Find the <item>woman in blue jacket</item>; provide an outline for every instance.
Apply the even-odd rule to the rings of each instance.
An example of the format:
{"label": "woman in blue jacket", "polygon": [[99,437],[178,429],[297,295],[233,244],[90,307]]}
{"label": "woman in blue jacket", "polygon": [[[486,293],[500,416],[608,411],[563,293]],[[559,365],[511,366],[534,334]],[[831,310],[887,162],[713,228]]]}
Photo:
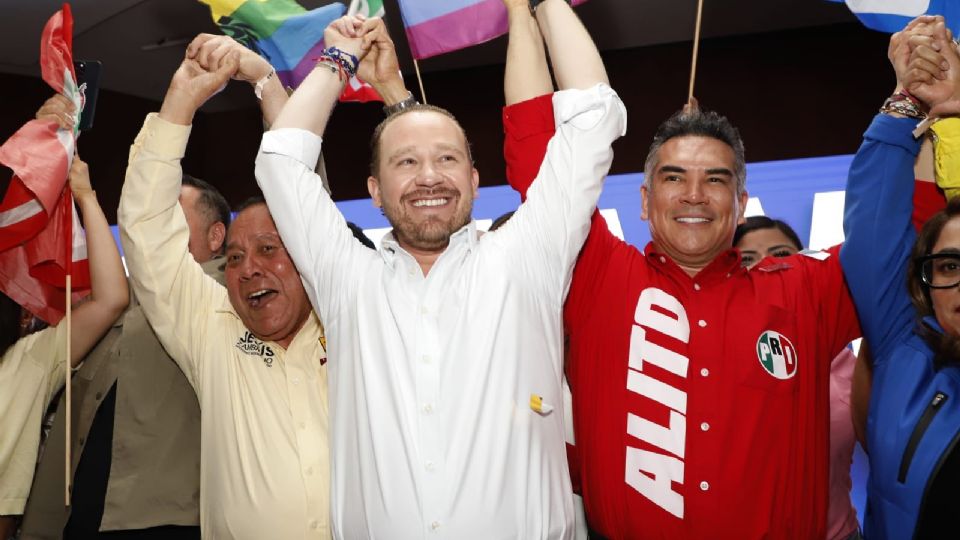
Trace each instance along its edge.
{"label": "woman in blue jacket", "polygon": [[[951,98],[943,85],[960,86],[959,60],[951,43],[943,48],[952,66],[948,79],[934,81],[940,91],[918,86],[907,77],[910,52],[906,39],[911,29],[923,32],[925,25],[912,23],[905,34],[895,35],[891,43],[891,58],[900,81],[927,102],[897,92],[888,100],[865,134],[864,141],[853,162],[848,182],[844,227],[847,238],[840,256],[860,317],[862,329],[873,353],[873,383],[867,426],[871,473],[868,482],[864,532],[867,539],[925,538],[956,530],[956,481],[960,479],[960,306],[960,201],[954,201],[928,221],[917,236],[911,222],[914,160],[922,142],[911,134],[926,106],[936,107]],[[935,124],[934,131],[942,137],[952,138],[947,123]],[[941,164],[960,171],[941,155]],[[926,29],[940,25],[939,19],[930,22]]]}

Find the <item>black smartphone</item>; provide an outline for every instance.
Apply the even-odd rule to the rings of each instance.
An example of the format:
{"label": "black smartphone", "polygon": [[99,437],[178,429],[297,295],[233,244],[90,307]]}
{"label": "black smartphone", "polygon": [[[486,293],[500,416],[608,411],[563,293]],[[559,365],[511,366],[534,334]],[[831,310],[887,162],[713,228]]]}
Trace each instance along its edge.
{"label": "black smartphone", "polygon": [[84,131],[88,130],[92,128],[99,89],[102,65],[100,61],[74,61],[74,65],[78,87],[85,96],[85,104],[80,119],[79,130]]}

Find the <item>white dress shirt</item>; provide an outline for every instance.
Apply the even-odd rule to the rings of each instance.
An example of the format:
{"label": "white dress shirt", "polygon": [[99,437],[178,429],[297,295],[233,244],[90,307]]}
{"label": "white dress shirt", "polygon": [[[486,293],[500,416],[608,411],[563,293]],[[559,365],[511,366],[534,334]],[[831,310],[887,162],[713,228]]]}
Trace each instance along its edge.
{"label": "white dress shirt", "polygon": [[[527,201],[501,230],[479,236],[473,222],[457,231],[425,277],[416,259],[399,246],[392,233],[384,238],[378,253],[361,246],[352,236],[313,169],[320,150],[321,138],[305,130],[281,129],[265,133],[255,172],[285,244],[300,271],[311,301],[325,324],[330,359],[331,457],[331,520],[336,538],[571,538],[574,530],[574,508],[565,451],[562,394],[563,336],[561,310],[576,258],[589,230],[590,219],[613,156],[610,144],[625,131],[626,113],[617,95],[606,85],[557,93],[553,96],[557,130]],[[542,400],[539,413],[532,404],[536,395]]]}

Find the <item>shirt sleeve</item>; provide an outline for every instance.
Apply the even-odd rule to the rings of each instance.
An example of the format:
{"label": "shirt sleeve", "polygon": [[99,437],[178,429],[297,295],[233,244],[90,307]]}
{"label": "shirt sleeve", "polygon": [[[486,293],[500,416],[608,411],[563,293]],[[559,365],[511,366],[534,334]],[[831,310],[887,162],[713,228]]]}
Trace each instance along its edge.
{"label": "shirt sleeve", "polygon": [[516,267],[528,269],[530,278],[553,291],[561,291],[561,300],[569,287],[573,265],[590,229],[591,215],[595,210],[602,186],[613,158],[611,143],[625,133],[626,111],[618,96],[610,87],[601,84],[586,90],[567,90],[555,93],[552,98],[555,132],[547,145],[544,160],[527,192],[528,197],[507,225],[497,232],[504,234],[521,264]]}
{"label": "shirt sleeve", "polygon": [[864,140],[851,165],[846,192],[844,223],[845,242],[840,251],[841,263],[860,318],[864,336],[870,345],[875,361],[888,357],[892,347],[904,339],[913,326],[914,314],[905,285],[908,259],[916,234],[911,222],[914,180],[913,166],[921,143],[912,137],[913,121],[881,114],[876,116],[864,136]]}
{"label": "shirt sleeve", "polygon": [[948,200],[960,195],[960,175],[954,174],[960,153],[960,118],[952,117],[939,120],[932,125],[931,129],[935,135],[935,143],[934,158],[936,183],[944,192]]}
{"label": "shirt sleeve", "polygon": [[256,177],[287,250],[299,271],[312,304],[326,327],[336,323],[339,313],[347,298],[355,297],[358,277],[379,255],[356,240],[350,231],[345,220],[324,188],[320,177],[313,170],[320,152],[322,138],[304,129],[284,128],[265,132],[256,162]]}
{"label": "shirt sleeve", "polygon": [[202,354],[204,340],[215,312],[227,299],[226,289],[207,275],[189,252],[189,230],[179,202],[182,174],[180,166],[191,128],[170,123],[151,113],[147,118],[131,149],[125,181],[121,194],[118,216],[121,240],[133,290],[147,318],[163,346],[184,372],[193,387],[199,394],[203,363],[207,355]]}

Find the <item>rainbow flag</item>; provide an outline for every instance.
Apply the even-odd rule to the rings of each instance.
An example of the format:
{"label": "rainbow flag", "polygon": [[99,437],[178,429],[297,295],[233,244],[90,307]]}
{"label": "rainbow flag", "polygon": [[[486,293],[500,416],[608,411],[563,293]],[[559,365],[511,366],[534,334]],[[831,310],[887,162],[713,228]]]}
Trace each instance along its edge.
{"label": "rainbow flag", "polygon": [[294,0],[199,0],[209,6],[214,21],[224,33],[265,57],[276,70],[280,80],[285,86],[296,88],[314,67],[316,59],[324,48],[323,33],[328,24],[343,15],[347,8],[341,3],[337,2],[308,11]]}
{"label": "rainbow flag", "polygon": [[[501,0],[398,0],[408,39],[413,56],[417,59],[427,58],[491,40],[506,33],[508,29],[507,12]],[[572,6],[581,4],[587,0],[572,0]]]}

